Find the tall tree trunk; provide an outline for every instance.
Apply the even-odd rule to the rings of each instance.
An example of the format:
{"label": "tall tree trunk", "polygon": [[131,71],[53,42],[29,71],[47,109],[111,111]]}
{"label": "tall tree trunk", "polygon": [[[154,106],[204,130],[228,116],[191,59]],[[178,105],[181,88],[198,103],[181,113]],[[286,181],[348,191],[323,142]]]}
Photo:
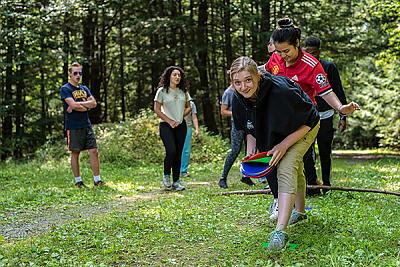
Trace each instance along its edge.
{"label": "tall tree trunk", "polygon": [[225,45],[225,49],[226,67],[229,68],[233,60],[232,44],[231,29],[231,15],[230,8],[231,8],[230,4],[230,0],[224,0],[224,8],[223,6],[224,14],[224,29]]}
{"label": "tall tree trunk", "polygon": [[[16,133],[15,144],[13,153],[15,158],[18,159],[22,158],[22,150],[24,146],[23,144],[24,130],[24,125],[25,105],[23,97],[23,90],[25,87],[24,77],[25,75],[25,59],[23,55],[25,53],[21,53],[22,55],[18,60],[19,62],[17,67],[17,71],[16,78],[17,76],[16,87],[16,96],[15,103],[16,101],[15,116],[15,123]],[[20,41],[19,47],[20,51],[24,51],[25,47],[23,39]]]}
{"label": "tall tree trunk", "polygon": [[258,0],[254,1],[251,1],[251,18],[252,16],[251,23],[251,41],[252,53],[252,57],[255,61],[259,63],[260,59],[260,53],[259,49],[260,45],[258,37],[259,36],[259,32],[258,15],[257,17],[258,11]]}
{"label": "tall tree trunk", "polygon": [[202,98],[202,104],[204,119],[205,124],[209,131],[216,133],[218,132],[214,115],[214,110],[213,101],[210,100],[210,95],[209,90],[210,90],[207,72],[208,46],[207,37],[207,26],[208,16],[207,11],[208,7],[207,0],[199,0],[198,28],[197,35],[197,42],[199,49],[197,55],[196,66],[199,72],[200,80],[200,87],[203,93]]}
{"label": "tall tree trunk", "polygon": [[261,31],[260,40],[261,47],[260,56],[260,61],[266,61],[267,57],[267,44],[269,40],[271,28],[270,18],[271,20],[270,11],[271,13],[270,6],[270,0],[261,0],[261,18],[260,27]]}
{"label": "tall tree trunk", "polygon": [[[246,55],[246,38],[247,40],[246,33],[246,23],[244,23],[247,19],[245,13],[244,15],[243,11],[241,15],[243,23],[242,24],[242,55]],[[241,0],[241,9],[244,10],[245,8],[245,0]]]}
{"label": "tall tree trunk", "polygon": [[[164,61],[161,65],[160,63],[157,59],[158,55],[156,54],[154,58],[151,62],[151,68],[150,66],[151,71],[152,87],[152,95],[154,95],[156,90],[158,86],[160,75],[161,75],[163,70],[164,64],[168,64]],[[155,32],[150,35],[150,47],[154,50],[159,50],[162,46],[160,43],[160,34],[157,32]],[[161,16],[160,13],[161,13],[160,8],[157,8],[157,6],[161,5],[163,1],[159,1],[154,2],[156,3],[150,7],[151,12],[152,12]],[[141,91],[144,88],[140,88]]]}
{"label": "tall tree trunk", "polygon": [[[185,66],[185,62],[186,50],[184,49],[185,45],[185,31],[183,26],[182,24],[179,28],[179,41],[181,49],[180,50],[180,55],[179,62],[180,66]],[[177,0],[178,8],[178,14],[180,18],[181,16],[182,18],[184,10],[183,12],[182,0]]]}
{"label": "tall tree trunk", "polygon": [[[122,16],[121,18],[119,24],[119,34],[120,62],[120,90],[121,104],[122,120],[125,121],[125,115],[126,111],[125,102],[125,87],[124,68],[124,53],[123,46],[124,42],[123,39],[123,35],[122,18]],[[121,11],[121,16],[123,15]]]}
{"label": "tall tree trunk", "polygon": [[100,97],[99,74],[99,65],[98,58],[95,57],[96,48],[95,43],[96,23],[97,21],[98,13],[89,8],[88,12],[86,16],[83,20],[83,53],[85,60],[83,63],[83,84],[88,86],[91,91],[93,96],[97,100],[98,104],[95,109],[92,109],[89,114],[92,123],[96,124],[101,122],[101,103],[99,103],[101,99]]}
{"label": "tall tree trunk", "polygon": [[[4,96],[3,107],[5,108],[2,123],[2,149],[0,150],[1,156],[1,160],[4,160],[11,155],[10,153],[12,150],[12,131],[13,125],[12,121],[13,107],[13,94],[12,90],[13,76],[13,72],[15,40],[14,38],[7,39],[8,43],[6,54],[6,72],[5,91]],[[7,29],[14,29],[15,25],[14,17],[8,17],[7,22]]]}
{"label": "tall tree trunk", "polygon": [[103,93],[101,99],[101,103],[103,103],[103,114],[101,119],[102,123],[107,121],[108,113],[107,115],[108,109],[108,93],[107,89],[108,85],[107,80],[107,57],[106,48],[107,44],[106,23],[107,17],[106,13],[105,8],[103,5],[101,11],[102,13],[101,30],[100,35],[100,39],[99,43],[100,49],[99,53],[100,55],[100,61],[99,66],[100,64],[100,70],[99,77],[100,85],[99,87],[103,89]]}
{"label": "tall tree trunk", "polygon": [[70,13],[66,12],[64,14],[63,27],[62,25],[63,31],[63,77],[62,75],[63,80],[63,84],[67,83],[68,81],[69,74],[68,73],[69,62],[70,42],[69,28],[68,24],[69,14]]}

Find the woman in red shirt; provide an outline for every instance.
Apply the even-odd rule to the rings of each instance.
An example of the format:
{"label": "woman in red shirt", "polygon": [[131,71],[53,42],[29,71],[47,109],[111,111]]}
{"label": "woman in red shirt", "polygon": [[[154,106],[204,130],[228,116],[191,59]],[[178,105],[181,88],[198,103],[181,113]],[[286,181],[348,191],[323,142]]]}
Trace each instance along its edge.
{"label": "woman in red shirt", "polygon": [[[310,98],[316,106],[315,96],[320,96],[334,109],[343,114],[349,114],[359,109],[359,105],[353,102],[343,105],[333,91],[330,85],[325,72],[319,61],[311,55],[303,51],[300,47],[301,30],[293,24],[292,20],[288,18],[278,19],[278,26],[271,35],[275,48],[275,53],[272,54],[269,60],[261,71],[267,71],[275,75],[287,77],[299,84],[302,89]],[[286,208],[295,206],[288,224],[292,224],[304,218],[305,218],[304,199],[299,193],[297,196],[286,196],[287,193],[283,193],[279,192],[278,217],[278,228],[282,223],[285,227],[290,214]],[[312,150],[309,150],[304,157],[304,161],[311,160],[313,165]],[[272,181],[270,185],[272,190],[278,190]],[[316,173],[315,175],[315,183],[316,181]]]}

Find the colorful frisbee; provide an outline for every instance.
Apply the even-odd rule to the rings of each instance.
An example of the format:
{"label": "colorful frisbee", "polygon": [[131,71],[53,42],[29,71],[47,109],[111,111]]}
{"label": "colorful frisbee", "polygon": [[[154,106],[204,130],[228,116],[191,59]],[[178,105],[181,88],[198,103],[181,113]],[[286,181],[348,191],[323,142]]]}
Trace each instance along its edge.
{"label": "colorful frisbee", "polygon": [[269,165],[270,159],[271,161],[272,156],[267,156],[267,152],[262,152],[251,156],[244,158],[240,166],[240,170],[241,172],[244,176],[257,179],[265,176],[269,173],[274,169],[274,167]]}

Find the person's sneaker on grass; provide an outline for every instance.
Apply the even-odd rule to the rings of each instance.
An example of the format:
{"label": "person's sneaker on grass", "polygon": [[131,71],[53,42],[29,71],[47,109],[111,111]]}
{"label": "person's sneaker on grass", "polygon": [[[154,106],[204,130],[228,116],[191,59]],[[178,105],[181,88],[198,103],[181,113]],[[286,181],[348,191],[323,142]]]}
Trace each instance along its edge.
{"label": "person's sneaker on grass", "polygon": [[82,182],[84,181],[79,181],[75,183],[75,187],[80,188],[86,188],[86,185]]}
{"label": "person's sneaker on grass", "polygon": [[177,181],[172,184],[172,188],[177,191],[181,191],[187,189],[182,185],[180,180]]}
{"label": "person's sneaker on grass", "polygon": [[104,186],[105,184],[106,183],[102,180],[97,180],[99,181],[94,181],[94,186]]}
{"label": "person's sneaker on grass", "polygon": [[297,223],[303,220],[307,219],[307,215],[305,213],[301,213],[294,209],[293,210],[289,219],[288,224],[288,225],[292,225]]}
{"label": "person's sneaker on grass", "polygon": [[218,185],[219,183],[219,187],[224,189],[228,188],[227,181],[227,180],[222,178],[220,179]]}
{"label": "person's sneaker on grass", "polygon": [[163,177],[163,181],[162,181],[165,188],[171,188],[170,176],[168,175],[164,175]]}
{"label": "person's sneaker on grass", "polygon": [[276,221],[278,218],[278,199],[274,199],[273,203],[271,203],[269,212],[270,216],[270,220],[272,221]]}
{"label": "person's sneaker on grass", "polygon": [[180,173],[180,177],[186,178],[190,177],[190,175],[187,171],[186,173]]}
{"label": "person's sneaker on grass", "polygon": [[250,186],[254,186],[255,184],[251,179],[251,178],[244,176],[243,176],[240,181],[243,183],[244,183]]}
{"label": "person's sneaker on grass", "polygon": [[280,230],[276,230],[274,231],[273,231],[270,238],[269,243],[268,249],[271,250],[280,250],[284,248],[285,247],[288,240],[288,236],[286,232]]}
{"label": "person's sneaker on grass", "polygon": [[264,183],[263,184],[267,183],[267,179],[266,176],[264,176],[258,179],[259,184],[260,183]]}

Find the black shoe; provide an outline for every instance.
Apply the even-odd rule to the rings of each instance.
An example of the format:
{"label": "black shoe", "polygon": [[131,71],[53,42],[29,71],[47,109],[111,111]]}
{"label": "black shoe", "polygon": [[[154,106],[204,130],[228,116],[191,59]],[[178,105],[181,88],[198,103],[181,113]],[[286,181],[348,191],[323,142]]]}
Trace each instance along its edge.
{"label": "black shoe", "polygon": [[84,181],[80,181],[75,183],[75,187],[80,188],[86,188],[86,185],[82,182]]}
{"label": "black shoe", "polygon": [[105,182],[101,180],[97,181],[98,182],[94,181],[94,186],[101,186],[105,185]]}
{"label": "black shoe", "polygon": [[228,187],[226,179],[220,179],[219,182],[219,187],[224,189],[228,188]]}
{"label": "black shoe", "polygon": [[254,186],[256,184],[248,177],[243,176],[240,181],[250,186]]}

